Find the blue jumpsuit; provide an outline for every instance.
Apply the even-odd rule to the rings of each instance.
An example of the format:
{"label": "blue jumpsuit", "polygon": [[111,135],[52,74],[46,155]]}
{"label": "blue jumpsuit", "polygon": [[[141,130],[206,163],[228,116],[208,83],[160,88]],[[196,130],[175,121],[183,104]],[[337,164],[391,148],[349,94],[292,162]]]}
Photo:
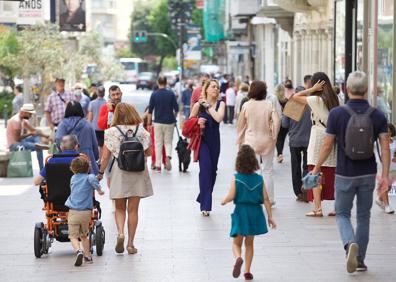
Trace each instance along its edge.
{"label": "blue jumpsuit", "polygon": [[[213,188],[215,184],[217,173],[217,169],[218,161],[220,153],[220,138],[219,123],[214,120],[211,115],[205,112],[201,112],[199,116],[207,120],[203,134],[201,139],[201,143],[199,151],[199,167],[200,165],[199,180],[200,192],[197,198],[197,202],[199,202],[201,211],[211,211],[212,207],[212,196]],[[220,105],[220,101],[219,100],[216,105],[216,109],[217,111]]]}

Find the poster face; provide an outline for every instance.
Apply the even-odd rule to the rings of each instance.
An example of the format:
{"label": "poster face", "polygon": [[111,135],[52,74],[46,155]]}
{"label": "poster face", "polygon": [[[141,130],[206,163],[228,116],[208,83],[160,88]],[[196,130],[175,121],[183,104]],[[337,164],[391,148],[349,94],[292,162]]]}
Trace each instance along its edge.
{"label": "poster face", "polygon": [[86,4],[84,0],[59,0],[60,8],[59,17],[60,31],[77,31],[81,32],[86,31],[86,13],[85,6]]}

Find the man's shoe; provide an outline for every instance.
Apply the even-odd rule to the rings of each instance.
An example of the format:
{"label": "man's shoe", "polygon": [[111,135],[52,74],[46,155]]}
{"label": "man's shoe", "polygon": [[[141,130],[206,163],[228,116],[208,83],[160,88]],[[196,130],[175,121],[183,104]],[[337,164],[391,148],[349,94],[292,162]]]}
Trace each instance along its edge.
{"label": "man's shoe", "polygon": [[348,246],[347,251],[347,271],[348,273],[352,273],[356,271],[358,265],[357,256],[359,251],[359,247],[358,244],[354,243],[350,243]]}
{"label": "man's shoe", "polygon": [[385,205],[384,205],[383,201],[378,198],[376,198],[375,202],[381,209],[385,209]]}
{"label": "man's shoe", "polygon": [[171,161],[171,157],[166,157],[166,161],[165,168],[167,171],[171,171],[172,167]]}
{"label": "man's shoe", "polygon": [[364,272],[367,271],[367,266],[363,263],[365,262],[358,262],[358,264],[356,270],[356,271],[360,272]]}
{"label": "man's shoe", "polygon": [[35,148],[39,150],[47,150],[49,149],[49,145],[40,143],[35,143]]}
{"label": "man's shoe", "polygon": [[83,256],[83,252],[82,250],[78,250],[76,254],[76,258],[75,263],[74,265],[77,266],[77,267],[82,265],[84,254]]}
{"label": "man's shoe", "polygon": [[394,209],[388,205],[384,208],[385,213],[389,214],[393,214],[394,213]]}

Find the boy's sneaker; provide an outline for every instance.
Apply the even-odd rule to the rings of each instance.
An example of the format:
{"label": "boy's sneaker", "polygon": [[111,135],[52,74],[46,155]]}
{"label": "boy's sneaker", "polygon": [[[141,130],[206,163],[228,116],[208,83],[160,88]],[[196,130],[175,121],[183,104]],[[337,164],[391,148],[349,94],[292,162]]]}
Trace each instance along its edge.
{"label": "boy's sneaker", "polygon": [[360,272],[364,272],[367,271],[367,266],[363,263],[365,262],[358,262],[358,264],[356,270],[356,271]]}
{"label": "boy's sneaker", "polygon": [[84,263],[88,264],[92,264],[93,262],[92,256],[88,257],[84,257]]}
{"label": "boy's sneaker", "polygon": [[375,202],[381,209],[385,209],[385,205],[384,205],[383,201],[382,201],[378,198],[376,198]]}
{"label": "boy's sneaker", "polygon": [[358,264],[357,257],[359,249],[359,248],[358,244],[354,243],[349,243],[347,249],[347,271],[348,273],[352,273],[356,271]]}
{"label": "boy's sneaker", "polygon": [[84,258],[83,252],[82,250],[78,250],[76,254],[75,266],[81,266],[83,261],[83,256]]}
{"label": "boy's sneaker", "polygon": [[394,213],[394,209],[388,205],[384,207],[386,208],[384,209],[385,213],[389,214],[393,214]]}

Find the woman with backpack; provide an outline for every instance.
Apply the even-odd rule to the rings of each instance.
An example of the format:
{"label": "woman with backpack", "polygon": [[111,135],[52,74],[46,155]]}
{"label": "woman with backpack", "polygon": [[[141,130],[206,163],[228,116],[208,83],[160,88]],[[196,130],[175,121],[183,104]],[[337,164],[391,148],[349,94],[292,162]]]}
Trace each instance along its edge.
{"label": "woman with backpack", "polygon": [[134,241],[138,220],[138,211],[140,199],[154,195],[150,178],[147,167],[146,158],[151,155],[151,149],[150,134],[143,128],[143,121],[133,106],[126,103],[118,103],[115,109],[111,127],[105,131],[105,139],[101,164],[101,169],[97,178],[102,179],[105,169],[110,161],[110,198],[115,200],[115,217],[118,233],[115,251],[118,253],[124,253],[124,239],[125,241],[124,228],[127,213],[128,215],[128,231],[127,250],[129,254],[136,254],[137,250],[134,245]]}
{"label": "woman with backpack", "polygon": [[69,101],[66,107],[64,120],[60,123],[56,132],[55,140],[57,144],[58,148],[63,137],[67,135],[76,135],[78,140],[79,146],[79,152],[85,154],[89,157],[91,165],[91,169],[93,174],[97,175],[99,170],[96,160],[100,159],[99,158],[99,154],[98,145],[94,128],[92,126],[84,117],[84,113],[82,107],[79,102],[73,101]]}
{"label": "woman with backpack", "polygon": [[[308,170],[312,171],[318,160],[320,151],[323,146],[325,135],[326,137],[326,126],[330,110],[339,105],[339,100],[327,75],[322,72],[318,72],[312,75],[312,83],[313,87],[300,92],[293,95],[292,98],[301,103],[308,104],[311,110],[311,118],[312,122],[311,133],[307,153]],[[306,214],[306,216],[313,217],[322,217],[323,215],[321,203],[322,200],[334,200],[334,189],[336,158],[336,148],[334,147],[328,158],[321,167],[321,171],[322,175],[321,180],[321,185],[308,192],[308,200],[314,202],[314,209]],[[335,212],[331,212],[328,216],[334,216]]]}
{"label": "woman with backpack", "polygon": [[277,137],[280,127],[281,120],[279,115],[273,102],[267,99],[267,86],[265,82],[261,81],[253,81],[248,92],[248,96],[249,100],[243,104],[241,112],[239,116],[237,127],[237,132],[238,136],[237,143],[240,146],[244,144],[250,145],[254,150],[259,160],[264,180],[267,186],[271,206],[275,204],[274,195],[273,168],[273,159]]}

